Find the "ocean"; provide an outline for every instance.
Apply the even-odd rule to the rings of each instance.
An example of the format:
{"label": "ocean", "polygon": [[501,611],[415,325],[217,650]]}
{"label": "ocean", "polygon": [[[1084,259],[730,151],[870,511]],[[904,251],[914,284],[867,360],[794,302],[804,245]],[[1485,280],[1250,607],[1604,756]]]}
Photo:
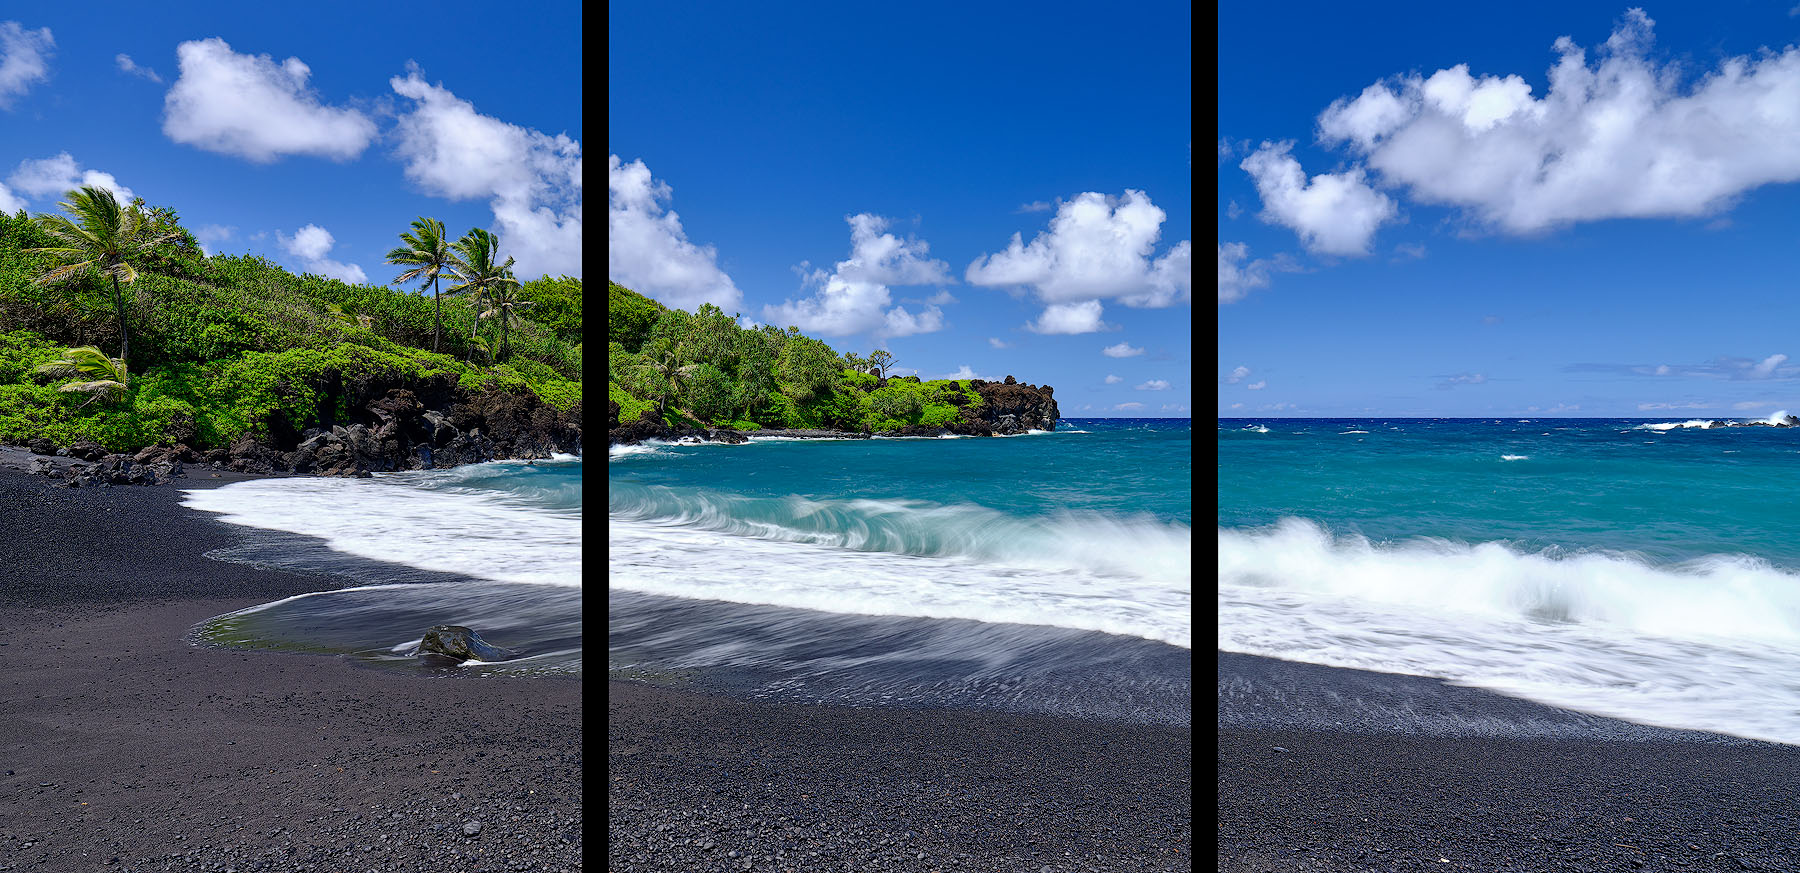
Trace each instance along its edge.
{"label": "ocean", "polygon": [[1191,698],[1191,421],[1184,419],[1064,419],[1056,431],[995,438],[753,439],[738,446],[716,444],[613,446],[608,459],[609,664],[615,675],[674,677],[691,684],[717,683],[756,698],[858,705],[955,705],[1187,725]]}
{"label": "ocean", "polygon": [[550,461],[503,461],[438,470],[377,473],[367,479],[296,477],[267,478],[184,492],[183,505],[212,513],[247,530],[242,545],[207,553],[209,558],[320,576],[320,590],[216,617],[196,629],[195,640],[214,645],[342,655],[376,668],[438,671],[415,657],[424,632],[433,625],[464,625],[517,657],[491,663],[468,661],[454,669],[461,675],[579,675],[581,670],[581,459],[560,454]]}
{"label": "ocean", "polygon": [[1800,744],[1800,429],[1757,427],[1705,429],[1699,420],[1551,419],[1220,419],[1218,423],[1218,649],[1333,666],[1433,677],[1561,707],[1640,723]]}

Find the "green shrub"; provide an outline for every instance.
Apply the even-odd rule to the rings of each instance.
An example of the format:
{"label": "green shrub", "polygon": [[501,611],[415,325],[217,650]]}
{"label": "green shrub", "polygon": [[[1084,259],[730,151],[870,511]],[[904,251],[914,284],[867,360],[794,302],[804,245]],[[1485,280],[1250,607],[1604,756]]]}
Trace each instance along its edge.
{"label": "green shrub", "polygon": [[653,403],[635,397],[629,393],[616,382],[609,381],[609,398],[611,402],[619,403],[620,409],[619,419],[623,424],[639,420],[643,412],[654,409]]}

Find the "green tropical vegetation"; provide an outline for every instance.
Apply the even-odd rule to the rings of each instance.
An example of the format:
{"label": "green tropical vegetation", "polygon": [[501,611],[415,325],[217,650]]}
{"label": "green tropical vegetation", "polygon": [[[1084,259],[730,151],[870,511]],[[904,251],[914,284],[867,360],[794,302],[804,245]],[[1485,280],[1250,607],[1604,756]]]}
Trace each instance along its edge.
{"label": "green tropical vegetation", "polygon": [[[173,210],[136,201],[123,205],[102,188],[69,192],[58,215],[0,214],[0,444],[43,437],[64,445],[87,439],[119,452],[154,444],[223,448],[243,433],[264,437],[276,416],[295,426],[344,413],[322,405],[346,402],[327,386],[359,377],[450,378],[463,389],[530,392],[561,410],[581,403],[580,280],[565,276],[518,282],[492,235],[479,228],[444,245],[437,266],[406,261],[413,280],[438,279],[447,287],[430,295],[291,272],[255,255],[206,255]],[[429,260],[447,238],[440,223],[422,217],[403,238],[406,250]]]}
{"label": "green tropical vegetation", "polygon": [[854,353],[843,355],[792,326],[784,330],[768,325],[747,329],[712,303],[691,312],[669,308],[609,280],[608,359],[609,399],[620,406],[620,422],[634,421],[649,410],[671,425],[698,425],[746,430],[826,428],[853,431],[890,431],[913,425],[944,427],[966,419],[983,401],[967,380],[920,380],[917,376],[887,377],[896,360],[885,350],[875,350],[866,358]]}

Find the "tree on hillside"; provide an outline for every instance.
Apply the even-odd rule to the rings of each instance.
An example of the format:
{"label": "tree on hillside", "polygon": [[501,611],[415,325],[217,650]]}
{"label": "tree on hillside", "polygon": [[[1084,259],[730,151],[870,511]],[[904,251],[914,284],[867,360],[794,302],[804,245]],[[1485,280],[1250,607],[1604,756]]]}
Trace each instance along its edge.
{"label": "tree on hillside", "polygon": [[682,310],[670,309],[661,314],[638,353],[639,364],[626,373],[625,387],[634,394],[656,403],[658,416],[664,415],[670,404],[681,397],[685,375],[692,372],[690,315]]}
{"label": "tree on hillside", "polygon": [[397,285],[417,281],[432,286],[434,301],[433,353],[439,351],[439,336],[441,332],[441,304],[438,292],[438,275],[451,265],[451,244],[448,240],[443,222],[421,216],[412,223],[414,233],[402,233],[401,238],[405,245],[392,249],[386,256],[386,261],[391,264],[412,266],[393,280]]}
{"label": "tree on hillside", "polygon": [[510,273],[515,259],[509,256],[503,263],[497,262],[498,239],[484,228],[473,228],[451,246],[448,253],[448,270],[461,281],[450,289],[451,294],[468,295],[478,312],[477,323],[471,327],[471,342],[479,320],[497,316],[501,330],[501,353],[506,352],[508,327],[515,316],[514,310],[527,304],[512,297],[511,292],[521,283]]}
{"label": "tree on hillside", "polygon": [[868,364],[879,380],[886,380],[886,373],[896,364],[894,357],[888,350],[878,349],[871,353],[868,359]]}
{"label": "tree on hillside", "polygon": [[93,271],[110,280],[116,317],[120,332],[119,373],[125,373],[129,358],[129,335],[126,300],[121,286],[131,286],[139,274],[129,261],[148,255],[154,247],[174,241],[179,234],[155,228],[149,216],[140,208],[121,206],[112,191],[92,185],[67,193],[68,200],[58,204],[69,216],[47,214],[36,217],[39,228],[57,244],[24,251],[48,255],[61,263],[35,278],[36,283],[44,286],[65,282]]}
{"label": "tree on hillside", "polygon": [[647,339],[664,308],[654,301],[615,283],[609,281],[609,296],[608,339],[619,342],[628,351],[637,351]]}
{"label": "tree on hillside", "polygon": [[796,403],[803,403],[829,393],[839,377],[842,361],[826,344],[818,340],[802,336],[790,336],[783,348],[777,363],[776,374],[780,390]]}

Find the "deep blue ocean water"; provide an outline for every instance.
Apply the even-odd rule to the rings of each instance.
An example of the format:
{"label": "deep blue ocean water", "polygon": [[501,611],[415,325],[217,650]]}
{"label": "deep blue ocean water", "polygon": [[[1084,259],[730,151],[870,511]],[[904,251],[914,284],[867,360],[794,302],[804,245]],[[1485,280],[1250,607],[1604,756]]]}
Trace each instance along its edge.
{"label": "deep blue ocean water", "polygon": [[187,491],[183,502],[248,530],[243,545],[209,554],[211,558],[318,575],[320,591],[254,607],[205,623],[196,638],[214,644],[345,655],[371,665],[428,670],[414,657],[424,630],[439,624],[468,625],[495,645],[514,650],[518,658],[490,664],[469,661],[457,670],[468,675],[579,675],[581,667],[581,459],[571,455],[547,461],[504,461],[438,470],[380,473],[366,480],[299,477],[269,478]]}
{"label": "deep blue ocean water", "polygon": [[[1064,419],[1056,431],[998,438],[829,440],[753,439],[748,445],[647,445],[614,448],[608,461],[609,662],[622,667],[751,670],[758,696],[869,702],[960,702],[1054,711],[1131,710],[1156,720],[1185,720],[1191,628],[1191,422],[1165,419]],[[1073,689],[1058,676],[1128,677],[1105,707],[1094,702],[1100,682]],[[1136,699],[1124,690],[1133,681],[1150,687]]]}
{"label": "deep blue ocean water", "polygon": [[1439,677],[1574,709],[1654,724],[1800,743],[1800,429],[1757,427],[1703,429],[1700,422],[1634,419],[1223,419],[1218,422],[1219,649],[1316,663]]}

